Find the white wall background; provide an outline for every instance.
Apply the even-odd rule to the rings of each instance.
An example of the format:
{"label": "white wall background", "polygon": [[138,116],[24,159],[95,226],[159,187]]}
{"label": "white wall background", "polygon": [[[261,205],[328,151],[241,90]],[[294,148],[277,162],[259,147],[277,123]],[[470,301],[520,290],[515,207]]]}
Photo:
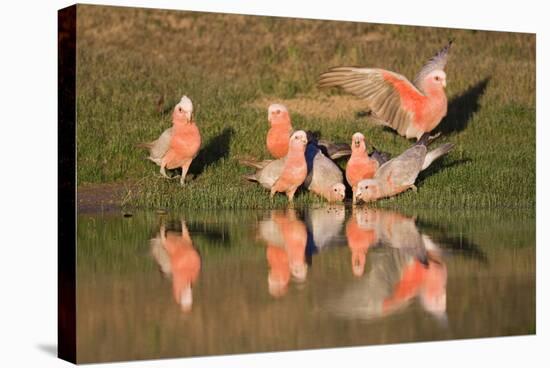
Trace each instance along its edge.
{"label": "white wall background", "polygon": [[[3,2],[0,12],[0,187],[0,367],[62,367],[70,364],[55,358],[57,315],[57,248],[56,190],[57,144],[56,140],[57,108],[57,9],[70,5],[66,0]],[[110,367],[219,367],[241,367],[259,364],[263,366],[395,366],[451,367],[478,366],[526,367],[549,366],[550,356],[548,316],[549,242],[548,220],[544,215],[549,203],[548,194],[549,124],[548,106],[549,28],[548,10],[544,1],[489,2],[464,0],[448,2],[438,1],[306,1],[286,0],[253,2],[243,0],[127,1],[107,1],[108,4],[209,11],[378,22],[537,33],[537,208],[537,336],[489,339],[293,352],[166,360],[111,364]]]}

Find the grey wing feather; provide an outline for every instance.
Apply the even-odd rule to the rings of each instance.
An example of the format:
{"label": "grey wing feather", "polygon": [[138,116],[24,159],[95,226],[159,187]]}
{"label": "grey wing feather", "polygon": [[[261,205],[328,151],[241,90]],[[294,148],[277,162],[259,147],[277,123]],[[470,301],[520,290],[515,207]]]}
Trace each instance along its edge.
{"label": "grey wing feather", "polygon": [[380,166],[382,165],[391,159],[391,155],[389,153],[385,152],[379,151],[375,149],[369,156],[377,161]]}
{"label": "grey wing feather", "polygon": [[343,174],[341,169],[331,159],[327,157],[320,151],[318,151],[313,160],[312,170],[307,179],[310,179],[303,184],[310,190],[322,190],[322,188],[329,188],[333,185],[339,183],[343,183]]}
{"label": "grey wing feather", "polygon": [[262,169],[256,173],[257,180],[263,187],[267,189],[271,189],[271,188],[280,176],[282,172],[284,167],[285,159],[274,160],[268,164]]}
{"label": "grey wing feather", "polygon": [[381,181],[386,180],[388,176],[391,176],[393,182],[400,185],[413,185],[423,165],[427,150],[425,146],[419,145],[415,145],[404,152],[400,155],[393,159],[392,159],[381,166],[376,173],[375,177]]}
{"label": "grey wing feather", "polygon": [[383,75],[390,75],[395,79],[408,86],[410,90],[422,94],[421,92],[402,75],[385,70],[370,68],[344,67],[335,67],[320,75],[318,82],[318,88],[339,87],[345,91],[365,100],[374,118],[398,131],[400,135],[405,135],[413,116],[412,112],[405,110],[401,103],[401,97],[398,91],[393,84],[385,79]]}
{"label": "grey wing feather", "polygon": [[150,240],[151,254],[159,266],[162,273],[168,277],[171,273],[171,267],[170,258],[163,245],[160,236],[156,236]]}
{"label": "grey wing feather", "polygon": [[151,142],[149,159],[159,165],[161,164],[162,159],[168,150],[169,150],[172,133],[172,128],[168,128],[163,132],[157,140]]}
{"label": "grey wing feather", "polygon": [[343,143],[334,143],[324,140],[319,140],[317,143],[319,147],[323,152],[326,155],[332,159],[335,160],[342,157],[351,156],[351,148],[349,144]]}
{"label": "grey wing feather", "polygon": [[450,42],[431,58],[429,60],[422,68],[413,80],[413,84],[418,88],[422,80],[431,72],[435,70],[444,70],[447,63],[448,57],[449,52],[453,41],[451,40]]}

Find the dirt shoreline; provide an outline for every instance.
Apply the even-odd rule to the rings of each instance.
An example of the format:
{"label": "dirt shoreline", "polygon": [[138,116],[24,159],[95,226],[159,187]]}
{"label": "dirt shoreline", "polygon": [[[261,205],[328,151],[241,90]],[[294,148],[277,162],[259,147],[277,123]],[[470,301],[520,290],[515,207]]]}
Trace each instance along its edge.
{"label": "dirt shoreline", "polygon": [[124,198],[128,190],[134,184],[126,182],[116,182],[114,183],[90,184],[81,185],[77,187],[77,210],[78,214],[85,213],[112,212],[121,210]]}

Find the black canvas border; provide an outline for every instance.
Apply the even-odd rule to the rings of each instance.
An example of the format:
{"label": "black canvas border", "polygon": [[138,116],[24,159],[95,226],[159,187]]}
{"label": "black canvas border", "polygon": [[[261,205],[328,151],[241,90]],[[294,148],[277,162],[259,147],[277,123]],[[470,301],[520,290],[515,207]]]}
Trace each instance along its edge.
{"label": "black canvas border", "polygon": [[58,157],[58,357],[76,364],[76,98],[76,28],[77,6],[73,5],[58,11]]}

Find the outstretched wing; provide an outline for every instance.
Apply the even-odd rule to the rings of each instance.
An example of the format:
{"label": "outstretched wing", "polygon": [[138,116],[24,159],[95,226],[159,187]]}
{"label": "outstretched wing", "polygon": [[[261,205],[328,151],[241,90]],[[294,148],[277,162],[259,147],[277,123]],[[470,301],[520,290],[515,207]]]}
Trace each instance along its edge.
{"label": "outstretched wing", "polygon": [[398,131],[400,135],[405,135],[407,129],[414,117],[415,106],[426,97],[402,75],[381,69],[349,67],[335,67],[320,75],[318,82],[318,88],[339,87],[347,92],[365,100],[374,115],[385,124]]}
{"label": "outstretched wing", "polygon": [[413,84],[418,88],[419,88],[421,81],[431,72],[435,70],[444,70],[447,63],[448,57],[449,52],[453,41],[451,40],[446,46],[439,51],[431,58],[428,61],[422,68],[413,80]]}

